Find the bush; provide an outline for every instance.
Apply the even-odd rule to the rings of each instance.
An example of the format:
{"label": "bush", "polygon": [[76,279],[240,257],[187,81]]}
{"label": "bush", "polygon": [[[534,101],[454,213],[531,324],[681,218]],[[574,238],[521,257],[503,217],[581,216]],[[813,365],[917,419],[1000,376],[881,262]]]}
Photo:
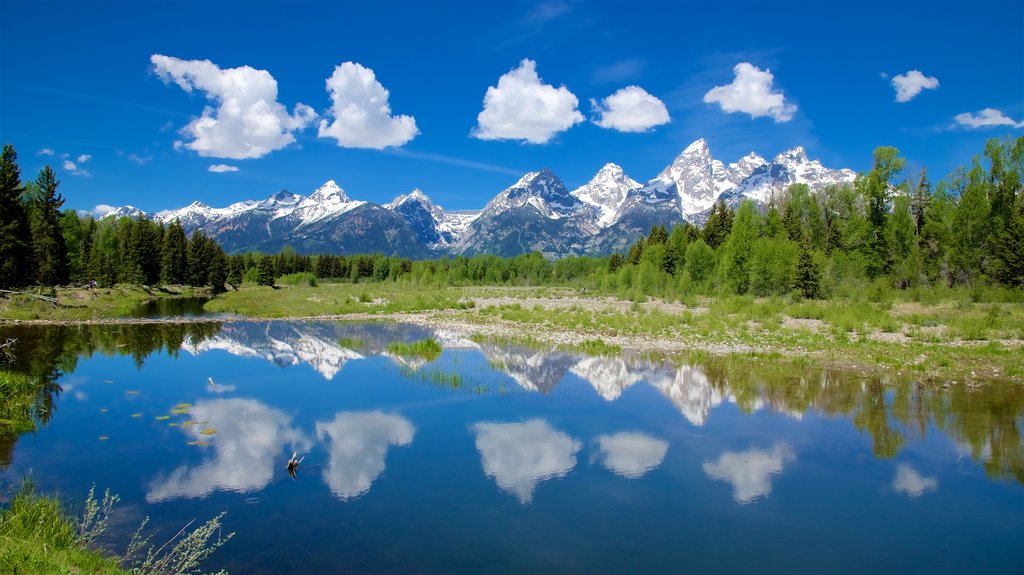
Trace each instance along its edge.
{"label": "bush", "polygon": [[313,273],[309,272],[300,272],[298,273],[286,274],[275,280],[280,284],[285,285],[307,287],[317,287],[318,283],[317,279]]}

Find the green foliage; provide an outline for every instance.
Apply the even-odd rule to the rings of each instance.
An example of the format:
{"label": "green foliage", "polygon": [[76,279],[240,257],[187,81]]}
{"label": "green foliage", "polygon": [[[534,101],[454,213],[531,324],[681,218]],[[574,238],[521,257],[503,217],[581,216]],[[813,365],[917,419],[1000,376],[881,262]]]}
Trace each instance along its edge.
{"label": "green foliage", "polygon": [[392,342],[387,346],[387,350],[395,355],[407,357],[419,357],[429,362],[433,361],[439,357],[443,350],[441,345],[435,340],[430,338],[409,343],[407,342]]}
{"label": "green foliage", "polygon": [[795,274],[800,251],[797,243],[784,236],[771,236],[757,239],[754,243],[750,260],[750,292],[757,296],[782,295],[789,292]]}
{"label": "green foliage", "polygon": [[68,282],[70,274],[64,237],[60,226],[61,220],[60,209],[64,202],[63,198],[57,191],[60,182],[48,164],[40,172],[36,182],[38,190],[31,202],[31,219],[32,243],[35,252],[36,278],[39,284],[45,286],[63,285]]}
{"label": "green foliage", "polygon": [[799,257],[793,278],[793,283],[792,288],[801,296],[805,298],[816,298],[820,296],[821,288],[821,274],[818,266],[808,246],[805,244],[800,247]]}
{"label": "green foliage", "polygon": [[284,285],[314,287],[318,287],[318,282],[316,277],[313,273],[307,272],[300,272],[296,273],[283,275],[276,280],[279,284]]}
{"label": "green foliage", "polygon": [[260,259],[258,267],[256,282],[258,285],[267,286],[273,286],[275,281],[276,273],[276,268],[273,257],[269,256],[265,256]]}
{"label": "green foliage", "polygon": [[714,253],[711,247],[702,239],[699,239],[688,245],[685,254],[685,272],[688,278],[693,282],[699,284],[707,281],[711,276],[713,272],[715,263]]}
{"label": "green foliage", "polygon": [[11,144],[5,144],[0,159],[0,288],[18,287],[31,284],[34,270],[30,228],[28,215],[23,197],[24,188],[20,178],[20,169],[17,163],[17,154]]}

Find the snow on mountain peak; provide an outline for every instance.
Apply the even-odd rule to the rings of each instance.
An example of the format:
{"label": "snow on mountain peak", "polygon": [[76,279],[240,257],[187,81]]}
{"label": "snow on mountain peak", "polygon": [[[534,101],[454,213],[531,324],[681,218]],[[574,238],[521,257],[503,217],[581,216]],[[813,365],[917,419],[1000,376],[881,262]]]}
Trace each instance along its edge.
{"label": "snow on mountain peak", "polygon": [[309,199],[316,197],[318,201],[350,202],[350,200],[342,188],[332,178],[318,188],[311,194]]}
{"label": "snow on mountain peak", "polygon": [[706,140],[703,138],[694,141],[684,149],[681,155],[708,154],[709,152],[709,147]]}
{"label": "snow on mountain peak", "polygon": [[570,192],[572,196],[587,204],[595,206],[599,209],[598,226],[602,228],[609,226],[617,220],[620,207],[630,191],[641,187],[642,185],[626,175],[621,167],[613,163],[606,163],[588,183]]}
{"label": "snow on mountain peak", "polygon": [[332,179],[326,182],[318,188],[308,197],[298,202],[293,210],[281,210],[276,217],[287,217],[298,221],[297,228],[334,216],[347,212],[366,203],[365,201],[351,201],[341,187]]}

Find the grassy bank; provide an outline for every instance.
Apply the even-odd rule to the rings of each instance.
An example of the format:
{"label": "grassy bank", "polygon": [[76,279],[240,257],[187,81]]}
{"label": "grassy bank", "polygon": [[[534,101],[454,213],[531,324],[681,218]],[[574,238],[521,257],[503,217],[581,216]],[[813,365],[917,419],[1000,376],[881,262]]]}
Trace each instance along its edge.
{"label": "grassy bank", "polygon": [[57,573],[85,573],[103,575],[118,575],[130,573],[120,567],[116,559],[86,546],[79,536],[77,521],[58,497],[38,494],[30,482],[26,482],[6,507],[0,510],[0,572],[22,575],[51,575]]}
{"label": "grassy bank", "polygon": [[77,321],[129,317],[142,303],[163,298],[210,296],[208,289],[182,286],[169,286],[158,288],[145,288],[141,286],[119,285],[111,288],[57,288],[39,293],[45,297],[57,299],[55,304],[28,294],[0,294],[0,320],[32,320]]}
{"label": "grassy bank", "polygon": [[1024,339],[1024,303],[976,303],[967,299],[915,299],[842,297],[829,300],[796,300],[787,298],[719,297],[695,297],[679,302],[652,301],[632,302],[561,288],[429,287],[382,284],[343,284],[274,289],[249,287],[220,296],[206,305],[207,309],[265,318],[365,315],[416,317],[425,323],[460,324],[485,334],[511,336],[521,334],[540,343],[590,342],[589,347],[608,349],[636,349],[674,354],[710,353],[714,355],[742,354],[769,357],[804,357],[816,363],[866,370],[882,369],[915,372],[934,376],[1024,379],[1024,363],[1018,359]]}

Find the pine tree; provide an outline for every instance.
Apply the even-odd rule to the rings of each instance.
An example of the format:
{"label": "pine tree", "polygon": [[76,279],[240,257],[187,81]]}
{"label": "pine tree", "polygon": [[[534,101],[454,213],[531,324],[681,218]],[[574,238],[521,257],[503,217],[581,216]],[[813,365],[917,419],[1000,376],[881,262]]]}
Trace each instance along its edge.
{"label": "pine tree", "polygon": [[50,166],[46,165],[40,172],[36,181],[38,188],[37,194],[33,201],[32,235],[36,260],[37,280],[40,285],[53,286],[67,283],[69,276],[66,245],[60,226],[60,209],[64,202],[63,197],[56,191],[60,183]]}
{"label": "pine tree", "polygon": [[611,254],[608,261],[607,270],[609,272],[616,272],[624,263],[624,259],[622,255],[616,252]]}
{"label": "pine tree", "polygon": [[166,284],[184,284],[187,278],[188,266],[187,252],[188,248],[188,241],[179,220],[175,220],[166,227],[161,250],[161,281]]}
{"label": "pine tree", "polygon": [[243,281],[244,267],[243,261],[241,257],[236,255],[229,258],[228,271],[228,275],[226,281],[229,284],[236,287],[240,285]]}
{"label": "pine tree", "polygon": [[20,169],[17,163],[17,155],[12,144],[5,144],[0,159],[0,288],[28,285],[32,282],[32,273],[34,269],[29,220],[22,197],[24,188],[20,179]]}
{"label": "pine tree", "polygon": [[999,280],[1006,285],[1013,287],[1024,287],[1024,210],[1018,209],[1012,217],[997,242],[996,257],[999,263],[997,267]]}
{"label": "pine tree", "polygon": [[914,189],[914,192],[911,201],[911,210],[915,226],[916,233],[920,235],[925,220],[925,216],[931,197],[931,185],[927,179],[927,170],[923,168],[918,182]]}
{"label": "pine tree", "polygon": [[724,202],[719,202],[713,209],[704,227],[702,236],[706,244],[716,250],[726,239],[731,230],[734,217],[732,209],[727,209]]}
{"label": "pine tree", "polygon": [[990,220],[990,208],[988,200],[988,181],[977,157],[965,179],[958,179],[955,185],[962,186],[959,200],[952,215],[951,236],[951,258],[956,282],[970,283],[980,278],[989,264],[987,260]]}
{"label": "pine tree", "polygon": [[[259,260],[257,275],[257,281],[258,285],[269,286],[274,286],[275,276],[276,276],[274,258],[271,256],[264,256]],[[356,269],[354,266],[353,268],[354,272]]]}
{"label": "pine tree", "polygon": [[873,152],[874,164],[872,170],[865,175],[858,178],[855,185],[865,200],[867,210],[868,236],[864,251],[867,259],[867,274],[872,279],[888,271],[888,250],[886,228],[888,224],[888,206],[892,188],[897,186],[891,182],[902,170],[906,161],[899,156],[898,149],[891,147],[879,147]]}
{"label": "pine tree", "polygon": [[808,245],[804,242],[801,246],[792,286],[802,297],[810,299],[817,298],[820,294],[820,271],[815,261],[814,261],[812,252]]}

